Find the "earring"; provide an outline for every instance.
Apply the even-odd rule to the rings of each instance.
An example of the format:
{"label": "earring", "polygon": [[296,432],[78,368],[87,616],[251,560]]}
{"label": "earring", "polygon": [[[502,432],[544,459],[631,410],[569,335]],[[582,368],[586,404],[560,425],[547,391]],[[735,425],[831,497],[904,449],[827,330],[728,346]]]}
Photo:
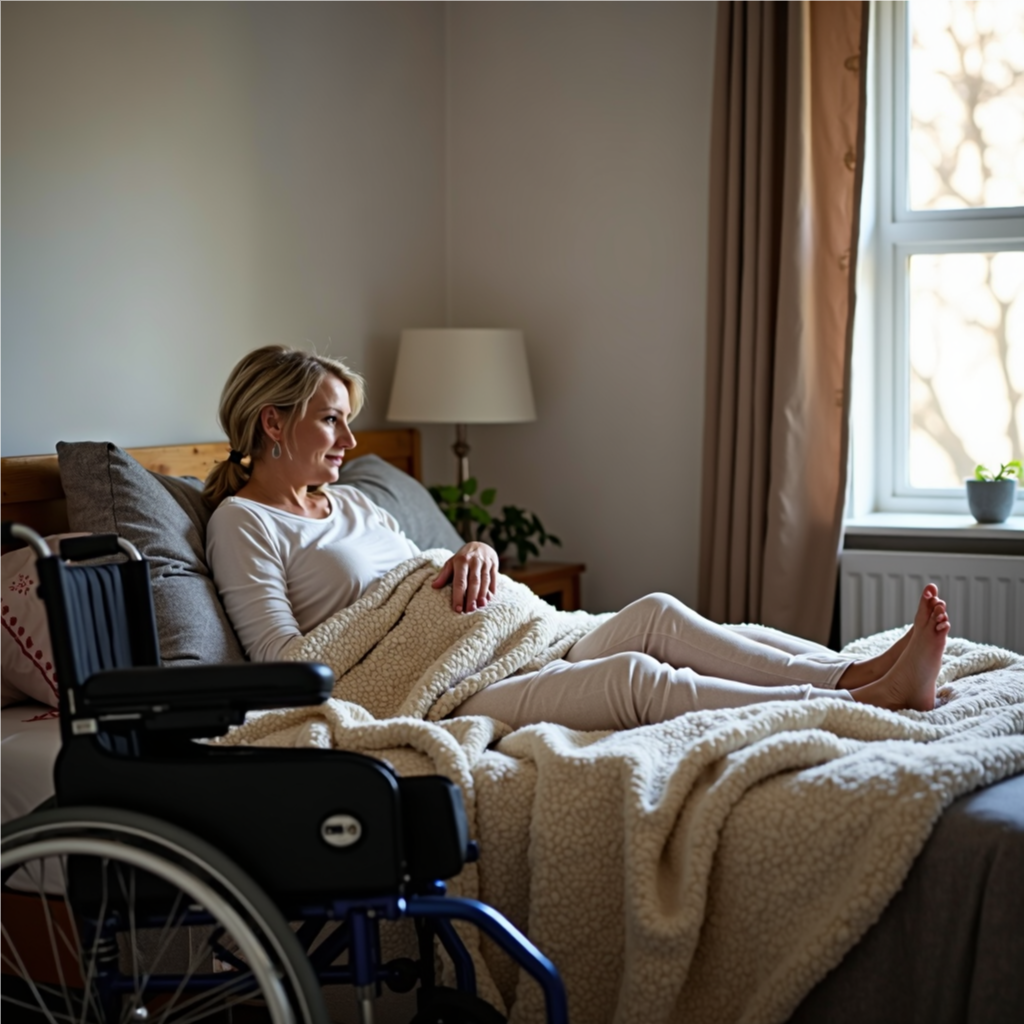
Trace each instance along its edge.
{"label": "earring", "polygon": [[275,441],[271,452],[272,458],[277,459],[281,458],[281,449],[279,441]]}

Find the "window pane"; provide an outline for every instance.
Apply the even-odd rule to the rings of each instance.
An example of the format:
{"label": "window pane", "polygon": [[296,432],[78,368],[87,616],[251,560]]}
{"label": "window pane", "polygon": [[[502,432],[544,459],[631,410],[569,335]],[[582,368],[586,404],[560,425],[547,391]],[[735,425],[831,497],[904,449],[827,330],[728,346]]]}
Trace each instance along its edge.
{"label": "window pane", "polygon": [[911,39],[909,97],[911,125],[909,155],[910,205],[913,210],[1024,206],[1024,0],[912,0],[910,7]]}
{"label": "window pane", "polygon": [[991,467],[1014,458],[1024,460],[1024,252],[919,254],[909,260],[910,411],[909,483],[914,488],[960,488],[979,462]]}

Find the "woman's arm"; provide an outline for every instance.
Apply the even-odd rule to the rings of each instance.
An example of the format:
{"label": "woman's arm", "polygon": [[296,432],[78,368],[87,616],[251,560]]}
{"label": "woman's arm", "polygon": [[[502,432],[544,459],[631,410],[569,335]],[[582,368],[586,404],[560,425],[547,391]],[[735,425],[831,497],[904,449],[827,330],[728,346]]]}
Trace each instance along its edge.
{"label": "woman's arm", "polygon": [[[493,548],[482,542],[470,542],[465,545],[448,560],[431,585],[437,590],[451,582],[453,590],[452,607],[457,612],[473,611],[486,606],[496,593],[498,574],[498,557]],[[415,554],[420,551],[406,536],[393,516],[356,489],[350,487],[351,496],[364,504],[377,515],[381,524],[403,537]]]}
{"label": "woman's arm", "polygon": [[229,618],[247,655],[254,661],[281,660],[289,643],[302,636],[287,593],[286,574],[282,556],[269,531],[254,513],[238,506],[226,506],[216,512],[208,527],[207,557],[217,587]]}

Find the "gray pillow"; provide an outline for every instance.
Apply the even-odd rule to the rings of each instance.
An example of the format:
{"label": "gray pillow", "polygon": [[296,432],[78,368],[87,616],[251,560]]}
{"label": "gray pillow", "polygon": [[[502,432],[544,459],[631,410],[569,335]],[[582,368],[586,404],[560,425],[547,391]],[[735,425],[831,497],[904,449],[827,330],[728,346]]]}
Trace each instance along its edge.
{"label": "gray pillow", "polygon": [[239,662],[246,660],[218,597],[205,557],[205,535],[210,512],[201,496],[202,483],[194,478],[177,478],[149,472],[116,445],[98,442],[58,443],[57,450],[71,531],[118,534],[134,544],[149,561],[162,661],[166,664]]}
{"label": "gray pillow", "polygon": [[463,542],[452,524],[440,510],[427,489],[413,477],[375,455],[366,455],[345,463],[341,471],[338,483],[354,486],[364,493],[375,503],[394,516],[407,536],[422,550],[439,547],[454,551],[460,548]]}

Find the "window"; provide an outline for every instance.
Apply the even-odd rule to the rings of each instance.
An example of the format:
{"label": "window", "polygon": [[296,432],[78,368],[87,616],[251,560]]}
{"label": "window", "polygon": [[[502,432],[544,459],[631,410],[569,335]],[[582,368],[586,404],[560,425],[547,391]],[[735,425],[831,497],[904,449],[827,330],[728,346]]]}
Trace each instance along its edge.
{"label": "window", "polygon": [[[862,223],[863,268],[857,285],[865,306],[858,310],[858,347],[872,346],[872,353],[855,357],[855,391],[866,378],[875,382],[871,402],[856,401],[854,413],[854,481],[861,477],[859,510],[865,511],[863,477],[870,474],[871,511],[967,512],[963,481],[979,462],[989,466],[1024,457],[1024,0],[912,0],[908,3],[876,3],[872,10],[875,27],[869,89],[869,167],[875,167],[874,182],[866,177]],[[866,455],[863,438],[875,434]],[[1016,510],[1024,512],[1024,489]]]}

